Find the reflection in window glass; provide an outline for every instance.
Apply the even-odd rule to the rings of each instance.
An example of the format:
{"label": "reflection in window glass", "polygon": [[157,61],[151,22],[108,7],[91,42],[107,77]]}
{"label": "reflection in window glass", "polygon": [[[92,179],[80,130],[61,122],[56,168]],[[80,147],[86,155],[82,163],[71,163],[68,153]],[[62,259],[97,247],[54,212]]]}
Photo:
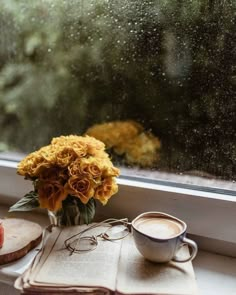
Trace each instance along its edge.
{"label": "reflection in window glass", "polygon": [[236,179],[236,99],[235,95],[236,77],[236,33],[235,29],[236,9],[236,1],[202,0],[185,1],[173,0],[72,0],[68,1],[56,0],[0,0],[0,135],[0,151],[8,151],[29,152],[49,143],[52,137],[70,134],[90,134],[104,140],[114,160],[123,165],[139,167],[169,172],[194,173],[231,180]]}

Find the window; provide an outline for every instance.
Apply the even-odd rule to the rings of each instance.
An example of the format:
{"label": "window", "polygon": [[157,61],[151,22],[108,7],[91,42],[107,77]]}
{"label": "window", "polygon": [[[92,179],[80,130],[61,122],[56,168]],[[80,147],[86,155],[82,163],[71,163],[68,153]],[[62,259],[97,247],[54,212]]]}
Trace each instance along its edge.
{"label": "window", "polygon": [[[19,160],[23,155],[49,143],[52,137],[69,134],[95,134],[105,140],[113,159],[122,167],[121,188],[127,188],[126,194],[136,189],[148,199],[154,197],[154,192],[159,191],[160,208],[166,210],[170,200],[173,212],[181,207],[189,220],[201,212],[207,214],[204,206],[217,204],[217,214],[221,213],[221,198],[227,201],[226,209],[229,215],[236,209],[234,204],[236,171],[236,135],[235,74],[236,66],[235,21],[236,4],[232,1],[129,0],[73,0],[69,1],[55,0],[0,0],[0,112],[0,148],[4,175],[10,179],[11,170],[5,160]],[[3,194],[15,196],[17,191],[5,192],[6,182],[2,186]],[[218,219],[213,212],[208,218]],[[177,197],[181,199],[176,206],[174,201]],[[193,232],[200,232],[193,224]],[[197,195],[201,197],[194,200],[191,196]],[[224,239],[220,233],[217,238]],[[116,122],[129,124],[120,125]],[[201,221],[206,222],[207,216]]]}

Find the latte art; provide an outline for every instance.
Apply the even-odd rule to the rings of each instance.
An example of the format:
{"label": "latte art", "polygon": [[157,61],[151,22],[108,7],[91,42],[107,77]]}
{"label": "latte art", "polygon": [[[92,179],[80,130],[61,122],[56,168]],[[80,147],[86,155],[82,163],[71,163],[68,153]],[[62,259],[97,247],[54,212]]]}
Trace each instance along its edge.
{"label": "latte art", "polygon": [[179,224],[177,221],[165,218],[159,217],[157,218],[151,217],[147,218],[140,218],[136,224],[136,227],[138,230],[146,235],[156,238],[163,239],[167,239],[175,236],[180,234],[183,229],[183,227],[180,222]]}

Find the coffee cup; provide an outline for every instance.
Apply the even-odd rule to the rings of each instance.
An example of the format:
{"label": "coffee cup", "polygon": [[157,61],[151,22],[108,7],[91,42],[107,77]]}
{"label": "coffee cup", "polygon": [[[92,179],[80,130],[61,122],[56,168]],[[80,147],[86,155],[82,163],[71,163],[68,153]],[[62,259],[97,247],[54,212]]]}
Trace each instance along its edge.
{"label": "coffee cup", "polygon": [[[131,223],[133,236],[135,244],[139,252],[148,260],[155,262],[161,263],[165,263],[170,261],[179,262],[186,262],[194,259],[197,253],[198,249],[197,244],[192,240],[187,238],[186,235],[187,226],[185,222],[175,217],[165,213],[159,212],[145,212],[136,217]],[[186,258],[178,257],[177,251],[185,244],[187,244],[192,250],[190,255]]]}

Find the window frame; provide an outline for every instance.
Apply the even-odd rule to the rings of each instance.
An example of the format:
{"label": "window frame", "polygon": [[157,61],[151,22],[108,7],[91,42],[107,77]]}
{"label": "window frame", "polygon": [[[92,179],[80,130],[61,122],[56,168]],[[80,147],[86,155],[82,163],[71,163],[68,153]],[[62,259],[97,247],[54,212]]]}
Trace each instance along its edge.
{"label": "window frame", "polygon": [[[111,198],[105,207],[97,203],[97,210],[101,216],[106,216],[127,217],[131,220],[139,214],[146,211],[160,211],[168,213],[184,220],[188,226],[187,232],[194,235],[230,243],[236,245],[236,233],[235,228],[236,218],[236,197],[231,194],[200,190],[180,187],[129,179],[122,175],[117,180],[119,187],[117,195]],[[21,198],[26,193],[33,189],[32,182],[23,180],[24,178],[16,174],[17,161],[0,160],[0,195],[1,199],[0,204],[4,204],[9,206]]]}

